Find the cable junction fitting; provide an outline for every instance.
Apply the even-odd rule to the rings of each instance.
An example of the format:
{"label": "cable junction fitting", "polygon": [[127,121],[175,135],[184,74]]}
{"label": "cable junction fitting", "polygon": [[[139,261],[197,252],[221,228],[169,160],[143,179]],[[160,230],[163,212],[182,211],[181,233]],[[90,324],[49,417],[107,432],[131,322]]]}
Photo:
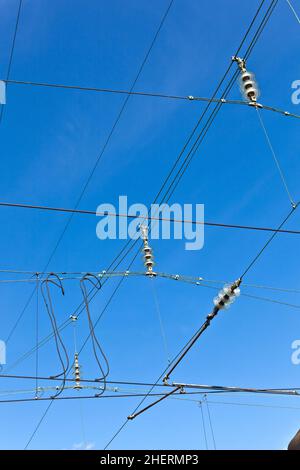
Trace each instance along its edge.
{"label": "cable junction fitting", "polygon": [[144,266],[146,267],[147,271],[146,270],[146,275],[151,276],[156,276],[156,274],[153,270],[154,262],[154,258],[153,254],[152,249],[149,245],[148,238],[148,226],[144,224],[141,224],[140,227],[141,237],[143,241],[143,247],[142,252],[143,250]]}
{"label": "cable junction fitting", "polygon": [[80,372],[81,366],[79,365],[78,354],[79,353],[75,353],[74,358],[74,372],[75,384],[73,388],[77,390],[81,390],[82,388],[81,381],[81,377]]}
{"label": "cable junction fitting", "polygon": [[244,96],[249,102],[249,104],[256,106],[261,106],[257,102],[259,95],[259,89],[254,74],[248,71],[246,67],[246,63],[245,59],[239,57],[233,56],[232,60],[236,62],[240,70],[240,87],[241,91]]}

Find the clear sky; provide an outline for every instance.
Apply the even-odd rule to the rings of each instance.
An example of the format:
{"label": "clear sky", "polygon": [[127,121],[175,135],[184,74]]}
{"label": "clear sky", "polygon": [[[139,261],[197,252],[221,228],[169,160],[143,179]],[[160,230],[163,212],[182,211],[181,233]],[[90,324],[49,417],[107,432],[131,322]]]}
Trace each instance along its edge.
{"label": "clear sky", "polygon": [[[73,207],[124,101],[124,96],[9,85],[0,133],[0,201]],[[10,79],[129,89],[168,4],[166,0],[142,1],[24,0],[11,71]],[[172,198],[172,202],[205,204],[206,221],[277,227],[289,210],[289,203],[254,110],[226,104],[222,109]],[[173,375],[177,381],[249,387],[299,387],[300,368],[291,363],[291,343],[300,337],[299,295],[262,290],[246,287],[241,292],[299,305],[299,309],[242,296],[228,311],[222,312]],[[132,96],[80,205],[81,208],[95,210],[100,203],[117,203],[119,195],[127,195],[130,203],[150,204],[204,108],[203,103]],[[175,0],[171,10],[135,89],[168,94],[210,96],[226,68],[260,2]],[[110,380],[155,381],[166,365],[166,357],[149,279],[126,279],[96,329],[111,366]],[[283,449],[300,426],[300,398],[225,394],[209,397],[211,416],[217,449]],[[236,279],[268,238],[268,233],[206,227],[204,248],[199,251],[185,251],[183,240],[152,242],[158,271],[202,276],[208,279]],[[87,446],[102,449],[138,402],[137,398],[61,401],[53,404],[29,448],[64,449]],[[285,0],[281,0],[249,60],[249,69],[255,72],[261,91],[261,102],[300,114],[300,107],[291,103],[292,81],[300,79],[299,58],[300,27]],[[128,424],[110,448],[204,449],[205,441],[198,401],[168,400]],[[42,270],[67,220],[68,215],[6,208],[0,208],[1,269]],[[212,289],[157,279],[155,283],[170,354],[174,356],[209,313],[215,293]],[[100,271],[107,267],[125,242],[119,240],[101,241],[96,238],[96,217],[79,215],[74,217],[50,265],[52,271]],[[244,283],[300,289],[299,270],[299,235],[280,234],[249,273]],[[263,117],[294,198],[299,200],[299,121],[266,111]],[[23,448],[47,406],[47,402],[0,404],[1,449]],[[0,306],[1,318],[0,339],[6,339],[33,288],[30,283],[1,284]],[[7,365],[3,372],[35,344],[36,301],[34,297],[7,347]],[[18,3],[14,0],[0,0],[0,78],[5,78]],[[65,282],[66,296],[58,305],[57,314],[59,324],[66,320],[81,300],[78,280]],[[55,374],[59,368],[53,341],[39,351],[40,375]],[[91,313],[96,320],[118,281],[111,280],[91,305]],[[80,357],[84,377],[97,377],[97,369],[89,344]],[[12,374],[35,374],[35,355],[9,370]],[[1,390],[31,389],[33,382],[1,379]],[[44,306],[40,301],[40,337],[50,334],[51,328]],[[81,317],[78,324],[78,341],[82,344],[87,332],[86,317]],[[285,228],[299,229],[299,215],[296,211]],[[62,334],[72,353],[72,330],[69,326]],[[213,445],[206,408],[205,420],[209,448]],[[229,97],[240,100],[239,87],[235,84]],[[132,269],[143,269],[141,257],[137,257]],[[12,274],[2,274],[2,279],[12,279]],[[129,257],[120,268],[127,269]]]}

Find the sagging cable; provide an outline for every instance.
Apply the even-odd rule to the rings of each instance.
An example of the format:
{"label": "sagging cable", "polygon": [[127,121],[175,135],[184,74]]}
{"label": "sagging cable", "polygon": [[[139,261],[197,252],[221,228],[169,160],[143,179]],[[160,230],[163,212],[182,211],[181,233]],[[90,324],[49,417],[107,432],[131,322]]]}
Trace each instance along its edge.
{"label": "sagging cable", "polygon": [[104,382],[103,393],[104,393],[106,386],[106,379],[109,374],[109,364],[106,356],[96,336],[95,331],[94,325],[91,317],[89,303],[88,295],[88,291],[86,285],[88,282],[92,284],[93,288],[100,290],[102,286],[100,279],[95,275],[90,273],[86,273],[80,280],[80,286],[82,293],[86,310],[89,328],[92,345],[94,356],[99,368],[100,372],[100,377],[95,380]]}
{"label": "sagging cable", "polygon": [[49,377],[52,378],[58,378],[63,376],[62,385],[57,389],[57,393],[51,398],[55,398],[62,393],[64,389],[66,381],[66,377],[67,371],[69,367],[69,360],[68,353],[60,334],[59,329],[57,325],[49,284],[51,284],[59,288],[62,295],[64,295],[64,289],[61,280],[58,275],[54,273],[50,273],[41,284],[41,291],[44,302],[52,327],[53,333],[57,354],[62,368],[62,372],[55,375]]}

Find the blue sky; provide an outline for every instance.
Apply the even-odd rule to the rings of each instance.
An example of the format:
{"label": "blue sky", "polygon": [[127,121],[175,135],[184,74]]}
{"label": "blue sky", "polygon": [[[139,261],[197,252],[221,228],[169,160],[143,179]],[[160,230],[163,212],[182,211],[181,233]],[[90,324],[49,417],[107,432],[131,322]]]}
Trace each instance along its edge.
{"label": "blue sky", "polygon": [[[18,202],[73,207],[124,100],[122,95],[98,94],[10,85],[0,131],[0,175],[1,201]],[[129,89],[167,6],[167,1],[75,1],[24,0],[11,72],[12,79]],[[254,112],[249,107],[224,106],[172,198],[172,202],[205,204],[205,220],[237,224],[277,226],[288,212],[289,202]],[[289,387],[298,385],[300,368],[291,363],[291,343],[300,337],[299,310],[242,296],[229,311],[222,313],[174,374],[174,379],[190,382],[260,387]],[[130,203],[150,204],[204,108],[202,103],[131,96],[123,116],[79,207],[94,210],[103,202],[115,204],[119,196],[126,194]],[[173,6],[135,89],[169,94],[210,96],[227,66],[260,2],[175,0]],[[165,367],[165,355],[149,279],[126,279],[104,316],[97,330],[111,365],[110,380],[154,381]],[[217,449],[282,449],[300,426],[300,403],[297,398],[255,396],[223,395],[210,398],[211,402],[235,402],[210,404]],[[207,228],[202,251],[185,251],[183,240],[152,242],[158,271],[202,276],[208,279],[236,279],[269,236],[265,233]],[[54,402],[30,448],[67,449],[85,440],[101,450],[137,403],[137,398]],[[300,114],[300,107],[291,103],[292,82],[300,78],[298,55],[300,28],[284,0],[280,1],[249,62],[249,69],[255,72],[261,91],[261,101]],[[67,215],[0,208],[1,269],[42,270],[66,222]],[[167,448],[176,449],[205,448],[200,409],[196,402],[169,400],[130,423],[113,443],[111,448]],[[175,355],[211,309],[214,290],[155,279],[156,287],[171,355]],[[101,241],[96,238],[96,217],[77,215],[73,220],[49,267],[54,271],[95,271],[105,269],[125,242],[115,240]],[[300,289],[298,235],[280,234],[248,275],[244,282]],[[299,201],[299,165],[298,161],[299,121],[264,111],[263,117],[294,198]],[[2,430],[1,449],[23,448],[46,407],[46,402],[25,404],[0,404]],[[5,339],[31,292],[32,284],[1,284],[0,308],[1,320],[0,338]],[[33,301],[7,348],[7,367],[35,344],[35,305]],[[18,2],[14,0],[0,0],[0,76],[5,77]],[[81,299],[78,281],[67,281],[65,298],[59,305],[58,318],[60,323],[67,319]],[[40,351],[40,373],[49,376],[59,368],[52,342]],[[275,293],[246,288],[244,292],[300,305],[298,295]],[[96,319],[117,282],[110,281],[92,304],[92,314]],[[81,357],[84,376],[91,377],[98,373],[88,346]],[[35,357],[31,357],[12,370],[17,374],[35,374]],[[46,335],[51,331],[45,308],[40,304],[40,335]],[[1,390],[29,388],[27,382],[2,380]],[[87,333],[86,322],[81,318],[78,336],[82,343]],[[299,229],[299,215],[297,211],[285,227]],[[72,331],[69,327],[63,334],[66,342],[72,350]],[[275,408],[236,405],[245,402],[283,407]],[[81,402],[86,437],[78,423]],[[234,99],[241,99],[237,84],[229,96]],[[133,269],[142,270],[142,260],[138,256]]]}

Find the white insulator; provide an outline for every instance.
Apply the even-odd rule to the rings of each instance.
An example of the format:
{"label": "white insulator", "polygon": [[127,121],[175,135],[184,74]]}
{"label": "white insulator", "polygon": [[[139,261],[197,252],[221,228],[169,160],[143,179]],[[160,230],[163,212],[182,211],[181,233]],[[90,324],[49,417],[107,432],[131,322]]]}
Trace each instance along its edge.
{"label": "white insulator", "polygon": [[241,80],[244,82],[248,80],[252,80],[253,78],[253,74],[250,72],[246,71],[242,73],[241,76]]}
{"label": "white insulator", "polygon": [[81,368],[79,364],[78,355],[78,353],[75,353],[74,362],[74,370],[75,382],[74,389],[80,390],[82,387],[80,383],[81,378],[80,374],[80,370]]}
{"label": "white insulator", "polygon": [[237,281],[237,282],[231,285],[226,285],[213,300],[214,305],[220,309],[228,309],[230,306],[240,294],[240,290],[238,286],[240,281]]}
{"label": "white insulator", "polygon": [[148,243],[148,226],[146,225],[140,225],[141,238],[143,239],[143,243],[144,245],[142,251],[143,251],[144,265],[147,270],[145,275],[154,276],[157,274],[153,272],[154,261],[154,258],[152,250]]}
{"label": "white insulator", "polygon": [[245,72],[241,73],[240,80],[240,85],[241,91],[244,95],[247,100],[254,102],[256,102],[259,96],[259,91],[257,83],[254,74],[250,72],[246,71],[243,71]]}

